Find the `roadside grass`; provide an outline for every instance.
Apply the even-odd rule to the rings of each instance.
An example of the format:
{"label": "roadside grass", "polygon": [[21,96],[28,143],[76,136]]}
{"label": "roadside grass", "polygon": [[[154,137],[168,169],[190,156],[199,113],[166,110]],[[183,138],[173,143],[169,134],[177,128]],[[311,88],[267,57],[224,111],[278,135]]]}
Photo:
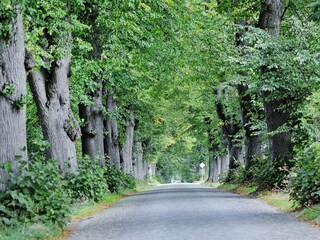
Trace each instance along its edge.
{"label": "roadside grass", "polygon": [[30,224],[20,225],[14,228],[9,227],[1,228],[0,229],[0,239],[3,240],[31,240],[50,239],[54,237],[57,238],[63,236],[63,232],[61,230],[58,226],[39,223],[33,223],[35,224]]}
{"label": "roadside grass", "polygon": [[284,212],[291,212],[296,211],[300,208],[302,207],[297,203],[296,203],[290,199],[290,197],[289,193],[278,192],[270,191],[264,191],[260,193],[259,193],[258,197],[262,199],[271,205],[274,206],[280,210]]}
{"label": "roadside grass", "polygon": [[301,211],[298,216],[301,219],[305,221],[309,221],[320,227],[320,205],[315,205],[317,206],[308,207]]}
{"label": "roadside grass", "polygon": [[105,195],[101,201],[97,203],[95,202],[87,202],[77,203],[72,206],[71,213],[71,221],[79,220],[84,219],[90,216],[102,211],[102,210],[112,206],[115,202],[119,201],[124,195],[123,193],[119,194],[113,193],[115,194],[112,193]]}
{"label": "roadside grass", "polygon": [[221,183],[215,182],[211,183],[213,182],[205,182],[204,185],[215,188],[218,188],[220,184]]}
{"label": "roadside grass", "polygon": [[278,191],[258,191],[258,186],[246,185],[229,184],[209,183],[205,183],[205,185],[223,190],[230,191],[234,192],[239,194],[261,199],[283,212],[297,212],[297,217],[301,220],[309,222],[315,226],[320,227],[320,205],[310,207],[306,207],[302,208],[299,204],[290,199],[289,193],[282,192]]}
{"label": "roadside grass", "polygon": [[[62,229],[57,226],[50,224],[36,223],[30,224],[25,224],[14,227],[0,227],[0,239],[3,240],[62,240],[69,236],[73,230],[72,225],[62,230]],[[100,212],[105,209],[109,208],[118,201],[127,196],[129,196],[137,192],[145,191],[157,185],[157,182],[154,180],[150,183],[143,181],[137,181],[135,189],[127,189],[120,192],[122,193],[108,193],[103,197],[102,201],[98,202],[89,201],[80,203],[76,203],[71,206],[71,222],[80,221]]]}
{"label": "roadside grass", "polygon": [[234,184],[222,184],[224,185],[219,185],[218,188],[223,190],[232,191],[236,191],[236,190],[238,187],[238,185]]}

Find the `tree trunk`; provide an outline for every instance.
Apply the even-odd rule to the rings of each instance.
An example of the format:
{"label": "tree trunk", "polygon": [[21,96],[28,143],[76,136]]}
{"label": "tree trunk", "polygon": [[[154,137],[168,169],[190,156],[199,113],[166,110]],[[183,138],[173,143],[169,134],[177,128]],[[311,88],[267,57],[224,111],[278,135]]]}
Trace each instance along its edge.
{"label": "tree trunk", "polygon": [[132,107],[129,107],[128,111],[128,115],[126,118],[126,138],[125,143],[122,150],[123,168],[126,173],[131,174],[133,173],[133,164],[132,160],[133,156],[133,148],[134,128],[135,124],[134,120],[133,111]]}
{"label": "tree trunk", "polygon": [[148,180],[150,176],[149,177],[150,167],[150,163],[151,149],[151,145],[152,143],[151,138],[147,138],[149,139],[146,139],[143,143],[145,151],[145,155],[144,153],[145,158],[143,162],[144,164],[144,172],[145,172],[144,176],[146,180]]}
{"label": "tree trunk", "polygon": [[245,151],[244,158],[245,170],[249,170],[252,164],[252,162],[253,158],[257,156],[261,156],[261,140],[259,136],[255,134],[254,130],[251,127],[252,121],[253,123],[252,114],[257,111],[255,111],[253,106],[252,104],[252,100],[250,96],[247,92],[248,88],[247,85],[238,85],[238,92],[240,100],[240,110],[241,120],[244,127],[245,133],[245,138],[244,145]]}
{"label": "tree trunk", "polygon": [[142,144],[140,141],[136,143],[136,161],[135,161],[137,165],[137,179],[142,180],[144,180],[144,172],[143,155],[143,149]]}
{"label": "tree trunk", "polygon": [[207,133],[208,137],[208,142],[209,146],[208,151],[209,149],[209,175],[207,181],[210,182],[214,182],[218,181],[219,174],[218,167],[218,163],[217,152],[219,149],[219,144],[215,141],[218,141],[215,139],[211,129],[211,125],[212,125],[210,117],[206,117],[205,119],[205,123],[207,124],[208,129]]}
{"label": "tree trunk", "polygon": [[102,88],[98,88],[93,99],[94,103],[90,106],[86,106],[82,104],[79,105],[79,110],[80,118],[84,119],[85,125],[81,127],[82,137],[82,151],[83,155],[89,155],[93,159],[98,159],[100,164],[100,165],[104,165],[104,136],[103,132],[104,128],[102,112]]}
{"label": "tree trunk", "polygon": [[220,170],[221,168],[220,172],[221,171],[220,173],[226,173],[229,169],[229,162],[230,158],[229,155],[222,155],[224,156],[220,156],[218,159],[219,164],[220,162]]}
{"label": "tree trunk", "polygon": [[[24,35],[22,17],[19,7],[17,7],[16,13],[16,17],[11,24],[11,29],[10,36],[5,39],[0,37],[0,164],[9,166],[10,164],[12,170],[17,173],[18,164],[17,159],[27,161],[26,124],[26,108],[24,104],[20,105],[21,101],[26,98],[26,72],[24,64],[25,55],[24,42]],[[6,187],[8,179],[7,173],[0,167],[0,191],[4,191]]]}
{"label": "tree trunk", "polygon": [[[223,141],[226,143],[228,151],[229,157],[229,169],[233,169],[238,167],[238,164],[235,162],[241,160],[242,158],[242,147],[238,146],[239,143],[237,141],[236,136],[239,132],[241,130],[240,123],[234,122],[233,118],[232,116],[228,116],[225,114],[224,107],[220,101],[216,101],[216,111],[218,118],[224,123],[221,127]],[[215,93],[220,98],[222,94],[220,89],[217,89]]]}
{"label": "tree trunk", "polygon": [[39,71],[33,72],[32,70],[34,66],[34,60],[31,54],[27,52],[26,57],[26,65],[28,70],[30,70],[28,77],[32,93],[36,103],[40,122],[42,128],[44,139],[49,141],[50,146],[46,151],[46,159],[56,159],[61,167],[63,172],[69,171],[74,172],[77,168],[77,163],[75,142],[80,136],[80,127],[71,110],[70,105],[69,81],[68,77],[70,65],[70,57],[66,56],[52,63],[50,71],[42,67]]}
{"label": "tree trunk", "polygon": [[237,145],[233,143],[229,143],[228,145],[229,161],[229,169],[234,169],[238,167],[239,166],[239,162],[241,162],[242,158],[242,147],[238,147]]}
{"label": "tree trunk", "polygon": [[139,144],[141,147],[141,142],[137,141],[135,141],[134,144],[133,150],[132,167],[133,171],[133,175],[135,179],[139,179],[139,167],[138,169],[139,161],[140,160],[139,157],[140,157],[139,154],[141,154],[141,150],[139,148]]}
{"label": "tree trunk", "polygon": [[[268,131],[270,133],[269,138],[269,147],[270,157],[272,161],[282,161],[290,166],[289,162],[292,156],[292,144],[291,140],[292,134],[290,131],[280,132],[282,133],[271,134],[282,126],[288,123],[290,116],[290,111],[283,108],[283,107],[287,101],[287,99],[276,100],[272,98],[272,92],[262,92],[265,115]],[[262,4],[262,10],[259,17],[258,27],[267,31],[274,37],[278,37],[280,32],[280,25],[283,11],[285,3],[285,0],[265,0]],[[268,71],[265,66],[262,70],[262,75]]]}
{"label": "tree trunk", "polygon": [[105,138],[105,150],[107,150],[107,154],[110,159],[110,162],[116,166],[119,170],[121,168],[120,161],[120,149],[119,145],[118,128],[116,117],[117,111],[116,102],[113,97],[114,91],[110,89],[108,89],[106,95],[107,93],[107,103],[108,117],[106,121],[105,122],[105,127],[107,131],[107,135]]}
{"label": "tree trunk", "polygon": [[[252,130],[251,125],[254,120],[252,116],[257,111],[253,105],[251,97],[248,92],[248,86],[244,83],[237,86],[239,98],[240,115],[242,124],[244,128],[245,134],[244,149],[245,151],[244,156],[244,160],[245,170],[249,170],[252,164],[253,158],[257,156],[261,156],[261,141],[259,136],[255,135],[255,132]],[[245,30],[241,29],[236,33],[236,45],[238,46],[240,54],[245,55],[243,48],[246,44],[244,34],[245,36]],[[246,24],[246,19],[241,19],[237,22],[244,27]],[[243,70],[238,74],[245,76],[246,74]],[[239,2],[235,3],[239,5]]]}
{"label": "tree trunk", "polygon": [[156,164],[153,164],[150,166],[151,170],[151,177],[155,177],[156,175]]}
{"label": "tree trunk", "polygon": [[207,181],[210,182],[214,182],[218,181],[218,175],[219,177],[218,168],[217,170],[218,166],[218,159],[217,157],[212,154],[214,153],[210,153],[209,162],[209,175]]}
{"label": "tree trunk", "polygon": [[[96,79],[93,81],[96,81],[98,86],[94,93],[88,93],[93,101],[93,104],[89,106],[82,104],[79,105],[79,112],[80,118],[84,119],[85,125],[81,127],[82,137],[82,151],[83,155],[89,155],[93,159],[98,159],[100,164],[100,165],[104,165],[104,126],[102,110],[103,106],[102,99],[102,79]],[[97,61],[101,60],[101,45],[99,41],[99,37],[100,33],[96,22],[98,17],[98,11],[94,5],[87,8],[93,11],[89,11],[87,16],[89,20],[93,30],[92,41],[93,52],[92,54]]]}

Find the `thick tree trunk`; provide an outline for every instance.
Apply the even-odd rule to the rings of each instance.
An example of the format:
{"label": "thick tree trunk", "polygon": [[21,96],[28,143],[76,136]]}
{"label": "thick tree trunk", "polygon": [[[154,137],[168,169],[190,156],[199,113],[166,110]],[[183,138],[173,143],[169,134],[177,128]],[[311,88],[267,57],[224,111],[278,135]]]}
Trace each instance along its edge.
{"label": "thick tree trunk", "polygon": [[[286,109],[283,108],[283,107],[287,101],[287,99],[276,100],[272,98],[272,92],[262,92],[266,121],[269,134],[269,148],[270,156],[272,161],[284,161],[288,165],[290,165],[290,161],[292,154],[292,144],[291,139],[292,135],[290,131],[280,132],[282,133],[273,134],[273,132],[277,130],[282,126],[288,123],[290,116],[290,112]],[[265,0],[262,4],[262,10],[259,17],[258,27],[267,31],[274,37],[278,37],[280,32],[280,25],[283,11],[285,3],[285,0]],[[269,71],[265,66],[262,70],[262,74]]]}
{"label": "thick tree trunk", "polygon": [[278,37],[280,32],[280,27],[281,19],[285,3],[285,0],[263,0],[262,3],[261,10],[258,23],[258,27],[267,31],[274,37]]}
{"label": "thick tree trunk", "polygon": [[135,142],[134,154],[133,161],[133,174],[136,179],[140,180],[144,180],[143,156],[143,151],[142,144],[140,141],[136,141],[138,142]]}
{"label": "thick tree trunk", "polygon": [[145,158],[143,162],[144,162],[145,179],[147,179],[148,180],[150,176],[149,175],[150,167],[150,163],[151,149],[152,143],[151,138],[146,139],[143,143],[143,144],[145,151],[145,155],[144,153]]}
{"label": "thick tree trunk", "polygon": [[108,89],[106,95],[107,93],[107,103],[108,117],[106,121],[105,122],[105,127],[107,131],[107,135],[105,138],[105,150],[107,150],[107,154],[110,159],[110,162],[116,166],[119,170],[121,168],[120,161],[120,149],[119,144],[118,127],[116,118],[116,114],[117,110],[116,103],[113,96],[114,91],[110,89]]}
{"label": "thick tree trunk", "polygon": [[[102,110],[103,106],[102,97],[102,80],[98,79],[92,79],[97,82],[97,89],[93,92],[87,94],[91,97],[93,104],[89,106],[82,104],[79,105],[79,110],[80,118],[84,119],[85,125],[81,127],[82,137],[82,151],[83,155],[89,155],[93,159],[98,159],[100,164],[100,165],[104,165],[104,126]],[[92,41],[93,52],[92,54],[98,62],[101,58],[101,45],[99,41],[99,37],[100,33],[97,25],[98,11],[94,5],[90,6],[86,7],[92,11],[88,11],[87,16],[90,22],[93,31],[92,38],[91,43]]]}
{"label": "thick tree trunk", "polygon": [[50,71],[42,67],[39,71],[33,72],[32,70],[34,66],[34,61],[31,54],[27,52],[26,59],[26,65],[28,70],[30,70],[28,77],[30,82],[30,87],[37,106],[39,118],[43,133],[44,139],[49,141],[50,146],[46,151],[46,159],[56,159],[61,167],[63,172],[69,171],[74,172],[77,168],[77,163],[75,142],[80,136],[80,127],[71,110],[70,105],[70,101],[69,82],[68,77],[70,65],[70,57],[66,56],[52,63]]}
{"label": "thick tree trunk", "polygon": [[224,156],[220,156],[218,159],[218,163],[220,163],[220,173],[226,173],[229,169],[229,162],[230,158],[229,155],[222,155]]}
{"label": "thick tree trunk", "polygon": [[[244,149],[245,151],[244,156],[244,160],[245,170],[249,170],[252,164],[253,158],[261,155],[261,141],[259,136],[252,130],[251,125],[253,122],[253,114],[258,111],[253,107],[252,99],[248,92],[248,87],[244,82],[243,84],[239,84],[237,88],[239,97],[240,115],[242,124],[244,128],[245,134]],[[240,55],[245,55],[242,48],[246,45],[245,40],[245,30],[240,28],[236,34],[236,44],[239,48]],[[246,23],[246,19],[241,19],[237,22],[245,28]],[[247,74],[243,71],[238,73],[243,76]]]}
{"label": "thick tree trunk", "polygon": [[[27,161],[26,124],[26,109],[25,105],[20,106],[18,103],[26,97],[26,72],[24,64],[25,55],[24,42],[24,35],[22,19],[22,15],[19,8],[17,8],[16,19],[12,22],[10,36],[6,39],[0,38],[0,165],[11,165],[12,170],[17,173],[18,164],[17,159]],[[0,191],[4,191],[8,180],[8,174],[0,167]]]}
{"label": "thick tree trunk", "polygon": [[284,101],[267,100],[271,93],[264,93],[264,107],[267,126],[268,132],[271,133],[269,137],[269,151],[270,157],[272,161],[278,161],[283,162],[287,164],[287,166],[291,166],[290,160],[292,156],[292,134],[290,131],[280,132],[282,133],[272,134],[272,133],[289,122],[291,113],[281,108],[285,105]]}
{"label": "thick tree trunk", "polygon": [[242,157],[242,147],[238,147],[237,145],[233,143],[229,143],[228,145],[229,161],[229,169],[234,169],[238,167],[239,165],[239,164],[243,158]]}
{"label": "thick tree trunk", "polygon": [[210,152],[209,165],[209,175],[207,181],[210,182],[217,182],[219,178],[218,160],[218,157],[215,156],[211,153]]}
{"label": "thick tree trunk", "polygon": [[[238,134],[241,129],[239,125],[241,124],[239,123],[234,123],[235,120],[232,119],[232,116],[228,116],[225,114],[224,107],[220,101],[216,101],[216,112],[219,119],[224,123],[221,127],[222,133],[222,137],[227,146],[229,158],[229,169],[233,169],[237,167],[239,165],[235,162],[242,160],[242,147],[239,147],[236,139],[236,135]],[[220,98],[222,94],[220,89],[216,89],[216,95]]]}
{"label": "thick tree trunk", "polygon": [[122,150],[123,168],[126,173],[131,174],[133,173],[133,164],[132,160],[133,156],[133,147],[134,131],[134,127],[135,125],[133,111],[132,107],[129,107],[128,111],[128,115],[126,118],[126,138],[125,143]]}
{"label": "thick tree trunk", "polygon": [[83,155],[89,155],[93,159],[98,159],[100,164],[100,165],[104,165],[104,126],[102,112],[102,88],[98,88],[93,99],[94,103],[90,106],[86,106],[82,104],[79,105],[79,110],[80,118],[84,119],[85,125],[81,127],[82,137],[82,151]]}
{"label": "thick tree trunk", "polygon": [[246,85],[238,85],[238,92],[240,100],[240,108],[241,120],[244,127],[245,133],[245,139],[244,146],[245,150],[244,159],[245,169],[247,170],[251,168],[253,158],[259,156],[261,156],[261,140],[259,136],[255,134],[254,130],[252,130],[251,125],[252,121],[253,123],[252,114],[257,111],[255,111],[253,106],[252,104],[252,100],[250,96],[247,92],[248,88]]}
{"label": "thick tree trunk", "polygon": [[219,176],[218,163],[217,151],[219,150],[219,144],[217,144],[216,140],[213,135],[210,128],[211,128],[212,122],[211,124],[211,120],[208,116],[206,119],[205,117],[205,123],[206,123],[208,127],[208,132],[207,130],[209,149],[208,147],[209,153],[209,173],[207,181],[210,182],[214,182],[218,181]]}
{"label": "thick tree trunk", "polygon": [[151,177],[155,177],[156,175],[156,164],[151,164],[150,168],[151,170],[150,171],[150,175]]}

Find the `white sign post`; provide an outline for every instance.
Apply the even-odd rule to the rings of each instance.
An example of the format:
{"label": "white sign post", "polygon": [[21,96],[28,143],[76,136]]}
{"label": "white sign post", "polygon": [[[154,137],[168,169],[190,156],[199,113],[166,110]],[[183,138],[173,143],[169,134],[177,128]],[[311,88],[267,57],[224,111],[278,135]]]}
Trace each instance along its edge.
{"label": "white sign post", "polygon": [[199,172],[201,176],[201,180],[205,179],[204,178],[205,172],[205,166],[206,166],[202,161],[199,166],[200,167]]}
{"label": "white sign post", "polygon": [[199,167],[203,169],[205,166],[206,166],[203,162],[198,166],[201,166]]}

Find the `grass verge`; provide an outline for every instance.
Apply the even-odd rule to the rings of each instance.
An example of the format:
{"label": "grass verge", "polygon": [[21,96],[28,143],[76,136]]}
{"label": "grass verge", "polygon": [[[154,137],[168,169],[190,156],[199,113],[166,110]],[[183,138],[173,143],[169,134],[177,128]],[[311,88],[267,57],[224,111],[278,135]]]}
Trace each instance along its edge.
{"label": "grass verge", "polygon": [[229,184],[209,183],[205,183],[205,185],[218,188],[223,190],[230,191],[243,195],[246,195],[252,197],[258,198],[263,200],[269,204],[284,212],[296,212],[298,213],[297,217],[301,220],[309,222],[318,227],[320,227],[320,205],[309,207],[303,208],[296,203],[290,199],[289,193],[280,192],[276,191],[258,191],[258,188],[255,186],[245,185]]}
{"label": "grass verge", "polygon": [[18,226],[14,228],[7,227],[5,228],[0,228],[0,239],[3,240],[30,240],[47,239],[62,237],[63,233],[61,229],[57,226],[39,223],[36,223],[32,224],[27,224]]}
{"label": "grass verge", "polygon": [[316,206],[309,207],[304,209],[301,211],[300,212],[298,216],[302,220],[311,222],[317,226],[320,227],[320,205],[316,205]]}

